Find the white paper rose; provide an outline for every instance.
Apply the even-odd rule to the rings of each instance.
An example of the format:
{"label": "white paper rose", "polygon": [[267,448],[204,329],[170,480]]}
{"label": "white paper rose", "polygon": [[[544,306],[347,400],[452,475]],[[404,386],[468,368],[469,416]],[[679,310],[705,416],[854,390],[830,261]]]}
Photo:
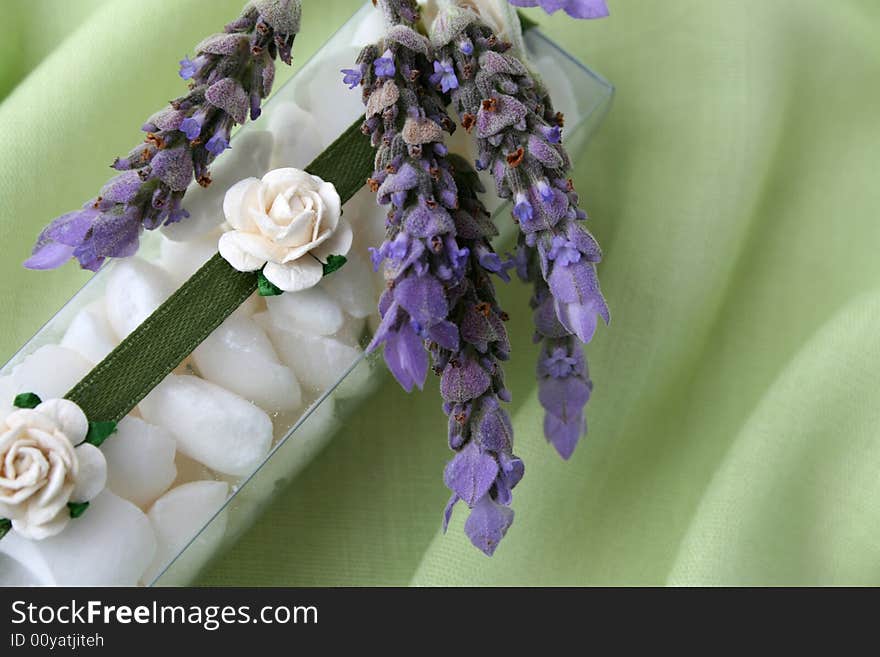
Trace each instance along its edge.
{"label": "white paper rose", "polygon": [[323,266],[329,255],[347,255],[352,243],[352,229],[341,217],[341,200],[333,185],[296,168],[282,168],[268,172],[262,179],[250,178],[238,182],[229,189],[224,197],[223,210],[230,229],[221,236],[219,242],[219,253],[238,271],[254,271],[261,268],[269,281],[284,291],[296,291],[315,286],[323,277]]}
{"label": "white paper rose", "polygon": [[11,520],[14,531],[25,538],[40,540],[60,533],[70,520],[69,502],[88,502],[105,488],[107,470],[105,458],[99,448],[83,442],[88,431],[88,421],[79,406],[68,400],[54,399],[41,403],[33,409],[18,409],[7,416],[0,426],[0,517]]}

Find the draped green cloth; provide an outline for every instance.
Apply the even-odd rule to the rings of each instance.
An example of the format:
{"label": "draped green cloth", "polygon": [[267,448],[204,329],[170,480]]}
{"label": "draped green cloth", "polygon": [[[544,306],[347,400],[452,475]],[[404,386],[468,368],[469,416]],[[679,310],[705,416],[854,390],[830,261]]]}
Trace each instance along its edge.
{"label": "draped green cloth", "polygon": [[[438,531],[446,496],[441,469],[449,456],[436,381],[409,397],[390,380],[236,546],[201,577],[205,584],[250,585],[496,584],[880,584],[880,74],[880,5],[874,0],[610,0],[612,18],[586,23],[529,12],[562,45],[616,84],[615,106],[574,175],[606,257],[599,271],[614,320],[587,348],[595,390],[588,408],[590,433],[567,464],[544,442],[534,380],[528,290],[516,283],[503,290],[515,355],[508,368],[517,451],[526,462],[526,477],[514,493],[515,523],[492,560],[480,554],[463,535],[464,508],[458,508],[447,536]],[[19,267],[41,225],[91,196],[109,176],[108,162],[131,146],[143,117],[182,90],[175,64],[201,37],[235,15],[242,0],[74,0],[6,0],[0,62],[0,142],[2,355],[10,356],[88,277],[71,264],[56,272],[27,272]],[[305,0],[303,32],[295,43],[295,63],[304,61],[361,2],[354,0]]]}

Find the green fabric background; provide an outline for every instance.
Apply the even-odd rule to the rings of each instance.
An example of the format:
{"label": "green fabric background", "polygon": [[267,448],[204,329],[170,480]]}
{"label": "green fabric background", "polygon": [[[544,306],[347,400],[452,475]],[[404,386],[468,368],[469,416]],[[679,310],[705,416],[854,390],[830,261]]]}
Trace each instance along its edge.
{"label": "green fabric background", "polygon": [[[247,585],[444,584],[880,584],[880,219],[880,4],[872,0],[610,0],[612,18],[585,24],[530,11],[563,46],[616,83],[617,101],[575,177],[606,255],[600,274],[614,318],[587,349],[596,390],[589,407],[590,435],[566,464],[543,441],[534,384],[526,290],[515,284],[505,290],[516,359],[509,369],[518,452],[526,461],[528,474],[515,493],[516,523],[492,560],[480,555],[461,534],[464,514],[459,510],[446,537],[437,531],[446,494],[440,474],[448,455],[435,381],[421,395],[407,396],[391,383],[292,485],[246,537],[202,578],[202,583]],[[0,93],[12,89],[0,107],[0,239],[5,257],[0,264],[2,356],[9,356],[87,277],[71,265],[52,273],[28,273],[19,267],[39,229],[48,219],[81,203],[110,175],[106,165],[135,141],[140,120],[180,90],[175,63],[202,36],[235,15],[242,0],[3,0],[5,41],[0,46]],[[359,0],[305,0],[303,32],[294,48],[300,63],[360,4]]]}

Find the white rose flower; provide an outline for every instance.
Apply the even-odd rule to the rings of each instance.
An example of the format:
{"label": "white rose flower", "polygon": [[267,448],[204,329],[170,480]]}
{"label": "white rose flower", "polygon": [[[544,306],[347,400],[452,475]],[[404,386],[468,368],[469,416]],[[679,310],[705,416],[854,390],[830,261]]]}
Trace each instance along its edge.
{"label": "white rose flower", "polygon": [[224,196],[223,210],[230,229],[219,240],[219,253],[238,271],[254,271],[261,268],[269,281],[284,291],[296,291],[315,286],[323,277],[323,266],[329,255],[347,255],[352,243],[352,230],[348,223],[341,219],[341,200],[333,185],[296,168],[282,168],[268,172],[262,179],[248,178],[233,185]]}
{"label": "white rose flower", "polygon": [[0,516],[12,521],[13,530],[24,538],[40,540],[60,533],[70,520],[69,502],[88,502],[105,488],[107,469],[105,458],[98,448],[88,443],[82,443],[88,431],[88,421],[79,406],[68,400],[54,399],[41,403],[33,409],[15,409],[0,425]]}

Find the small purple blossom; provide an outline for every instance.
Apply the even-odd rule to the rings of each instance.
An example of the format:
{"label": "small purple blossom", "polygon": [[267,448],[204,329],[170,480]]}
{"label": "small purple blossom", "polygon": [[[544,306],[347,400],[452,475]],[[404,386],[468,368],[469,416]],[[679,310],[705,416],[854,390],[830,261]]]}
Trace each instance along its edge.
{"label": "small purple blossom", "polygon": [[554,261],[557,266],[564,267],[579,261],[582,255],[574,243],[562,236],[557,235],[552,238],[551,247],[548,254],[548,258]]}
{"label": "small purple blossom", "polygon": [[533,220],[534,214],[533,208],[524,194],[520,194],[517,198],[513,210],[514,216],[522,223],[527,223]]}
{"label": "small purple blossom", "polygon": [[202,110],[185,119],[180,125],[179,129],[190,141],[198,139],[201,133],[207,114],[207,110]]}
{"label": "small purple blossom", "polygon": [[539,370],[554,378],[563,378],[569,375],[572,371],[577,362],[575,358],[570,357],[564,348],[557,347],[543,360],[539,362]]}
{"label": "small purple blossom", "polygon": [[230,147],[229,136],[225,130],[222,130],[215,133],[208,141],[205,146],[206,150],[213,155],[217,156]]}
{"label": "small purple blossom", "polygon": [[362,78],[362,74],[360,70],[354,69],[342,69],[340,72],[344,74],[343,83],[347,85],[350,90],[360,85]]}
{"label": "small purple blossom", "polygon": [[396,71],[393,54],[390,49],[386,49],[382,56],[374,61],[374,69],[376,76],[390,78],[394,77]]}
{"label": "small purple blossom", "polygon": [[433,61],[434,74],[429,78],[433,85],[439,84],[442,92],[447,93],[453,89],[458,88],[459,84],[452,61],[448,59],[440,61]]}
{"label": "small purple blossom", "polygon": [[179,62],[180,67],[179,72],[180,77],[185,80],[188,80],[195,76],[197,71],[197,67],[195,63],[187,57],[183,57],[185,58]]}
{"label": "small purple blossom", "polygon": [[541,126],[540,131],[543,136],[552,144],[559,144],[562,140],[562,127],[557,125],[551,126]]}
{"label": "small purple blossom", "polygon": [[579,19],[595,19],[607,17],[609,13],[605,0],[508,0],[513,5],[519,7],[534,7],[539,6],[545,11],[550,14],[562,9],[571,17]]}

